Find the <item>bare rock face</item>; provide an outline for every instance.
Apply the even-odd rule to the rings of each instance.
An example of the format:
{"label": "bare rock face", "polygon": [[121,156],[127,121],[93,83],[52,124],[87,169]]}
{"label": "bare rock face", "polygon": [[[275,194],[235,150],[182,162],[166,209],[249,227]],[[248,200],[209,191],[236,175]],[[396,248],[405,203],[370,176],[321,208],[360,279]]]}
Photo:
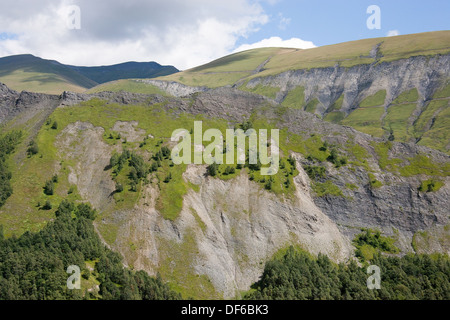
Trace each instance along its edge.
{"label": "bare rock face", "polygon": [[192,87],[175,82],[174,81],[170,82],[166,81],[154,80],[141,79],[136,81],[138,81],[149,84],[155,86],[173,96],[177,97],[181,97],[190,95],[194,93],[201,92],[205,92],[211,89],[204,87]]}
{"label": "bare rock face", "polygon": [[112,203],[111,195],[115,189],[115,185],[108,172],[103,169],[109,164],[112,148],[105,143],[102,137],[104,132],[104,128],[94,127],[91,123],[77,122],[68,125],[58,136],[56,145],[60,154],[60,158],[74,162],[75,166],[70,166],[69,183],[76,185],[80,194],[84,199],[88,199],[94,208],[104,210]]}
{"label": "bare rock face", "polygon": [[[181,266],[187,271],[206,277],[210,280],[216,291],[226,298],[234,298],[239,291],[247,290],[253,282],[257,281],[263,269],[265,261],[281,248],[294,243],[299,244],[314,254],[325,253],[335,261],[343,262],[350,258],[352,251],[349,240],[341,234],[337,227],[314,203],[309,192],[308,177],[299,166],[301,173],[295,180],[297,191],[293,199],[279,198],[264,190],[257,184],[249,180],[247,175],[243,174],[231,181],[226,181],[205,177],[206,166],[190,166],[184,175],[186,180],[199,185],[199,192],[191,191],[185,196],[180,216],[174,221],[165,220],[154,207],[157,190],[149,186],[144,192],[142,200],[132,210],[115,212],[115,223],[120,226],[114,248],[123,254],[128,264],[138,269],[143,269],[154,274],[163,266],[175,269]],[[178,255],[177,246],[185,250],[184,255]],[[135,248],[130,248],[129,242],[140,244]],[[87,195],[87,199],[91,199],[95,195]],[[176,281],[183,283],[182,277]]]}
{"label": "bare rock face", "polygon": [[0,124],[16,116],[20,115],[22,119],[19,121],[25,122],[27,121],[42,111],[46,114],[50,113],[59,105],[59,97],[55,95],[51,95],[24,91],[18,92],[10,89],[4,84],[0,82]]}

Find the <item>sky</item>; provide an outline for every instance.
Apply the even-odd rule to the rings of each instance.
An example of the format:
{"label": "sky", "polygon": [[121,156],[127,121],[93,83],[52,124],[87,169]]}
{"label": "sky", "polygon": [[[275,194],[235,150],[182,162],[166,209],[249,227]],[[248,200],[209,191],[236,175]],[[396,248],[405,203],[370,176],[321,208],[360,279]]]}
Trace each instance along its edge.
{"label": "sky", "polygon": [[[450,30],[450,0],[409,1],[405,0],[313,0],[125,0],[0,0],[0,57],[26,53],[67,64],[84,66],[107,65],[129,61],[155,61],[164,65],[173,65],[182,70],[194,67],[234,52],[265,46],[292,47],[303,49],[366,38],[382,37],[441,30]],[[378,9],[368,11],[368,7],[375,5]]]}

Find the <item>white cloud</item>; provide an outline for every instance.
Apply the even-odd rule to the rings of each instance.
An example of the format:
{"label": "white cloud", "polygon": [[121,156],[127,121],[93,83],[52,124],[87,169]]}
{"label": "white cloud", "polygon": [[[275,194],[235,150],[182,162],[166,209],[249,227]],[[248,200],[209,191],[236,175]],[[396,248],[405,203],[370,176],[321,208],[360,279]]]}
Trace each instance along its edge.
{"label": "white cloud", "polygon": [[279,37],[272,37],[270,38],[261,40],[261,41],[251,44],[243,44],[233,51],[237,52],[251,49],[269,47],[281,47],[292,48],[307,49],[316,47],[313,42],[304,40],[297,38],[293,38],[286,40],[284,40]]}
{"label": "white cloud", "polygon": [[[135,0],[102,0],[98,1],[80,0],[43,0],[39,1],[25,0],[2,0],[2,9],[0,13],[0,32],[16,35],[0,41],[0,56],[4,56],[23,53],[29,53],[48,59],[54,59],[66,64],[83,65],[101,65],[117,63],[131,60],[140,61],[156,61],[163,64],[172,64],[181,69],[193,67],[213,60],[231,52],[240,38],[245,37],[256,31],[269,20],[258,1],[246,0],[213,1],[207,0],[149,0],[145,1]],[[73,4],[79,5],[81,12],[81,30],[71,30],[66,27],[66,18],[62,14],[64,7]]]}
{"label": "white cloud", "polygon": [[397,36],[401,34],[400,33],[398,30],[391,30],[387,32],[387,37]]}

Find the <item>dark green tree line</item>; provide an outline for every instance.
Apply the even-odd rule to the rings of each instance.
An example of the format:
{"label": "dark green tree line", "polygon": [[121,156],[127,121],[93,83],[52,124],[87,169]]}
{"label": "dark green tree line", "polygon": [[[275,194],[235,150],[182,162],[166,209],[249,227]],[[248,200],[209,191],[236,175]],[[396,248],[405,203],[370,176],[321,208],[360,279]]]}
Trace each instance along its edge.
{"label": "dark green tree line", "polygon": [[380,267],[381,283],[381,290],[371,290],[367,288],[367,264],[359,266],[353,261],[347,265],[343,264],[335,265],[327,256],[319,254],[317,259],[305,252],[290,247],[282,257],[271,260],[266,264],[261,280],[252,286],[255,290],[246,295],[246,299],[309,300],[325,299],[330,300],[393,300],[402,299],[415,300],[419,299],[428,300],[450,300],[450,261],[447,255],[438,255],[434,256],[409,254],[402,257],[387,257],[377,253],[370,264]]}
{"label": "dark green tree line", "polygon": [[96,277],[100,284],[100,298],[105,299],[179,299],[179,295],[171,290],[159,277],[155,278],[150,276],[144,272],[135,272],[123,267],[121,256],[110,250],[103,245],[93,227],[96,212],[87,204],[76,205],[63,200],[56,212],[56,218],[50,222],[39,232],[35,233],[27,232],[18,238],[13,236],[7,239],[0,237],[0,299],[6,300],[27,299],[76,299],[89,298],[90,293],[82,290],[69,290],[66,285],[69,274],[65,272],[69,265],[79,265],[84,278],[89,278],[90,272],[86,267],[86,261],[98,261],[95,266]]}

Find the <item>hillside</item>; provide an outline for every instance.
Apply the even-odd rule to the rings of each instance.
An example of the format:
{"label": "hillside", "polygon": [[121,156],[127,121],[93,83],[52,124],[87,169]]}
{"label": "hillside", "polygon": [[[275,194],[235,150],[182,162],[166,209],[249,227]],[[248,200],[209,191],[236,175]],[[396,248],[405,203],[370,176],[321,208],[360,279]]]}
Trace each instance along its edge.
{"label": "hillside", "polygon": [[438,31],[425,33],[359,40],[309,49],[269,48],[255,49],[233,54],[198,67],[165,77],[159,79],[169,81],[176,81],[189,86],[198,86],[217,87],[227,85],[235,85],[244,80],[275,75],[288,71],[333,67],[337,66],[348,68],[356,65],[389,62],[414,56],[426,56],[441,55],[450,53],[450,31]]}
{"label": "hillside", "polygon": [[[27,91],[51,94],[60,94],[64,91],[83,92],[102,83],[120,79],[143,78],[152,78],[171,74],[178,71],[174,66],[162,66],[155,62],[128,62],[120,64],[108,66],[87,67],[64,65],[56,61],[43,59],[28,54],[0,58],[0,81],[6,84],[11,88],[17,91]],[[105,87],[99,87],[103,90],[108,89],[109,84]],[[99,89],[95,87],[94,91]]]}
{"label": "hillside", "polygon": [[449,134],[450,128],[449,112],[450,94],[450,30],[392,37],[361,40],[304,50],[281,48],[267,48],[245,51],[227,56],[202,66],[154,80],[142,80],[127,87],[140,86],[140,92],[146,92],[142,83],[147,83],[149,90],[154,91],[158,88],[176,96],[223,86],[230,86],[265,96],[287,107],[308,111],[327,121],[353,127],[358,130],[378,137],[427,146],[450,154]]}
{"label": "hillside", "polygon": [[[39,231],[54,218],[58,207],[63,200],[89,203],[98,211],[94,224],[102,241],[122,255],[127,266],[135,270],[144,270],[153,275],[158,272],[181,296],[208,299],[237,297],[261,276],[265,263],[289,244],[300,246],[314,256],[324,253],[334,262],[347,262],[356,253],[352,242],[363,227],[380,230],[394,253],[450,253],[448,212],[450,160],[448,155],[425,147],[382,140],[346,127],[326,122],[307,112],[293,108],[288,108],[262,96],[233,88],[219,88],[180,98],[169,96],[103,92],[90,95],[66,92],[60,96],[15,92],[1,85],[0,103],[2,135],[21,128],[23,136],[6,163],[11,173],[10,185],[13,191],[0,209],[0,224],[6,237]],[[220,165],[215,175],[210,175],[206,165],[174,165],[166,152],[175,146],[170,140],[173,130],[180,128],[192,129],[194,121],[203,120],[203,131],[212,128],[225,129],[245,126],[280,129],[280,171],[270,178],[262,176],[257,168],[250,166]],[[364,244],[362,253],[368,260],[376,249]]]}
{"label": "hillside", "polygon": [[68,91],[81,92],[96,85],[97,83],[62,64],[56,61],[43,59],[27,54],[25,55],[18,55],[0,58],[0,82],[6,83],[9,87],[17,91],[27,91],[54,94],[59,94],[66,90]]}

